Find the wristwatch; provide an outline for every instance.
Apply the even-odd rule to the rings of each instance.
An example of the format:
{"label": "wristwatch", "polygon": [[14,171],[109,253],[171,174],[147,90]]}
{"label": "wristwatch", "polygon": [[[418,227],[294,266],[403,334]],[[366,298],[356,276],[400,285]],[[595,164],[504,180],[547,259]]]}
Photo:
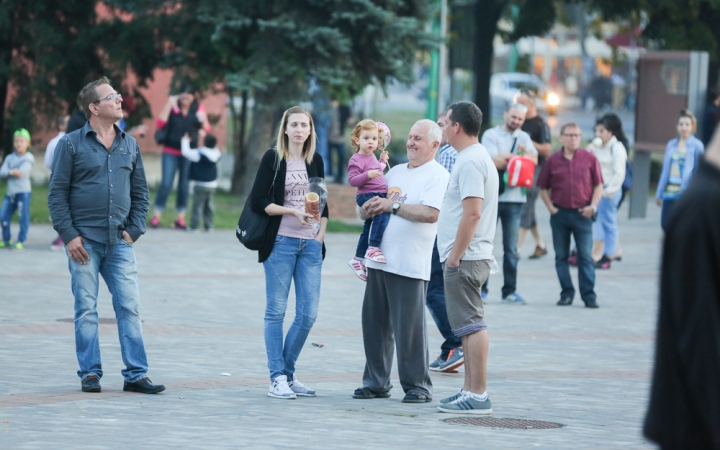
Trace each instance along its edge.
{"label": "wristwatch", "polygon": [[396,215],[401,206],[401,203],[397,202],[394,202],[392,206],[392,214],[395,215]]}

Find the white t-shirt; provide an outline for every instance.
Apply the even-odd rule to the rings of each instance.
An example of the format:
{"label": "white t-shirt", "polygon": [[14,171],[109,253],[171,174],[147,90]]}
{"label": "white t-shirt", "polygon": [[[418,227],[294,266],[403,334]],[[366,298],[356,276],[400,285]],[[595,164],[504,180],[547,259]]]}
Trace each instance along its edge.
{"label": "white t-shirt", "polygon": [[[420,223],[410,221],[397,215],[391,215],[381,243],[380,248],[387,259],[387,264],[376,263],[366,259],[366,267],[411,278],[430,281],[432,251],[437,230],[437,223]],[[411,205],[422,204],[440,211],[450,175],[441,165],[433,159],[419,167],[411,169],[405,164],[395,166],[385,175],[388,186],[387,198],[395,202]]]}
{"label": "white t-shirt", "polygon": [[57,136],[51,139],[46,148],[46,151],[44,159],[44,164],[48,169],[52,170],[52,165],[54,160],[54,156],[55,150],[60,139],[67,134],[63,131],[60,131]]}
{"label": "white t-shirt", "polygon": [[[481,143],[487,150],[488,154],[492,157],[496,156],[501,153],[510,153],[517,154],[520,152],[538,154],[528,133],[518,128],[513,133],[509,133],[500,126],[497,126],[490,129],[486,130],[482,137]],[[526,203],[526,196],[522,187],[510,187],[506,186],[504,192],[498,199],[499,202],[521,203]]]}
{"label": "white t-shirt", "polygon": [[438,249],[441,263],[447,259],[453,247],[463,212],[462,201],[468,197],[483,198],[481,216],[476,228],[475,234],[467,250],[461,258],[463,260],[491,260],[493,249],[493,241],[496,229],[498,208],[498,174],[495,166],[486,149],[480,144],[474,144],[464,149],[459,153],[454,165],[438,221]]}

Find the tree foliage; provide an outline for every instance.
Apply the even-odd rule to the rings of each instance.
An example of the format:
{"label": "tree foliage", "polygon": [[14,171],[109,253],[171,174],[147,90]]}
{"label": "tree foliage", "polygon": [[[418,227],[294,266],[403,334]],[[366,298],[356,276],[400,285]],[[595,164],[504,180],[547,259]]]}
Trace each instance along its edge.
{"label": "tree foliage", "polygon": [[172,2],[124,0],[123,5],[128,9],[151,8],[147,16],[162,11],[173,11],[162,18],[159,29],[168,46],[165,63],[173,67],[184,68],[186,76],[204,85],[220,81],[233,93],[252,91],[254,100],[252,128],[248,145],[250,154],[236,158],[236,163],[244,166],[233,181],[233,190],[238,192],[249,186],[263,151],[272,143],[277,111],[308,98],[308,86],[313,82],[328,91],[345,95],[357,93],[372,82],[384,86],[392,81],[409,82],[413,79],[412,66],[419,52],[439,43],[425,30],[426,23],[435,11],[433,0],[187,0]]}
{"label": "tree foliage", "polygon": [[[105,74],[119,84],[124,80],[128,68],[132,68],[142,83],[149,77],[162,56],[162,49],[155,44],[154,27],[151,22],[140,20],[127,21],[111,14],[122,12],[114,10],[112,1],[106,2],[111,16],[99,17],[96,11],[97,0],[54,1],[50,0],[1,0],[0,5],[0,129],[2,136],[0,147],[6,151],[11,148],[9,135],[17,127],[34,128],[38,117],[49,117],[74,107],[77,94],[84,84]],[[12,85],[14,93],[6,111],[5,106]]]}

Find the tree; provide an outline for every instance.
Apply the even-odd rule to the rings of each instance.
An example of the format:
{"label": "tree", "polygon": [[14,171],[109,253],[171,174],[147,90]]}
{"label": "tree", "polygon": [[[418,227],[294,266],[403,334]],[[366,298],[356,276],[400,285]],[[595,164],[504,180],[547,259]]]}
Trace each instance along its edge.
{"label": "tree", "polygon": [[[359,91],[372,82],[384,86],[394,80],[409,82],[413,79],[412,67],[418,52],[429,49],[438,43],[425,29],[425,24],[434,11],[434,2],[430,0],[399,1],[395,0],[267,0],[189,0],[175,3],[174,13],[169,14],[161,28],[169,43],[168,62],[176,67],[187,66],[188,76],[204,82],[222,81],[230,93],[252,92],[254,102],[247,151],[243,153],[237,130],[235,148],[242,150],[236,159],[233,180],[233,192],[248,192],[263,151],[273,145],[278,113],[292,104],[307,99],[310,84],[318,85],[326,91]],[[151,2],[158,8],[174,9],[165,2]],[[180,25],[194,19],[196,28],[187,29]]]}
{"label": "tree", "polygon": [[[98,17],[96,10],[97,0],[82,0],[58,2],[50,0],[2,0],[0,4],[0,130],[1,134],[0,149],[12,149],[10,135],[18,127],[33,128],[37,117],[48,117],[74,107],[77,94],[84,84],[106,74],[118,84],[125,80],[128,67],[133,70],[141,83],[148,79],[162,56],[161,48],[153,45],[154,27],[149,22],[121,20],[112,0],[102,3],[108,8],[109,16],[105,18]],[[5,105],[12,86],[14,94],[6,111]]]}
{"label": "tree", "polygon": [[[474,79],[473,100],[489,119],[491,110],[490,99],[490,83],[494,54],[494,41],[496,34],[500,33],[507,41],[515,42],[523,37],[541,35],[549,31],[554,24],[556,16],[555,4],[554,0],[476,0],[474,7],[474,36],[473,67]],[[519,6],[519,14],[512,31],[508,33],[499,31],[499,22],[504,17],[508,17],[511,6]]]}
{"label": "tree", "polygon": [[718,81],[720,63],[720,0],[591,0],[579,1],[565,0],[571,3],[586,3],[589,8],[600,13],[603,20],[620,22],[633,26],[643,26],[643,31],[641,37],[646,46],[667,50],[683,50],[708,51],[710,58],[710,64],[708,78],[708,86],[714,86]]}

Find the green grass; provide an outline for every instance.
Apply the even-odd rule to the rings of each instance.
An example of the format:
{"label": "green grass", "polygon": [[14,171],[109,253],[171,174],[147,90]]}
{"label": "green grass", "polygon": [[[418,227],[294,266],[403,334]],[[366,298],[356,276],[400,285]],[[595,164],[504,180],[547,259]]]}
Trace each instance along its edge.
{"label": "green grass", "polygon": [[[215,196],[215,229],[235,229],[245,201],[243,197],[234,195],[218,189]],[[51,224],[47,203],[48,185],[33,185],[30,209],[31,224]],[[177,214],[174,209],[176,194],[173,190],[168,199],[166,211],[163,215],[160,223],[160,227],[171,227]],[[327,232],[362,232],[362,226],[348,224],[334,220],[329,220]],[[156,195],[156,189],[151,189],[150,197],[152,205]],[[3,183],[0,187],[0,196],[4,198],[6,187]],[[17,213],[12,220],[17,223]],[[148,216],[148,224],[151,217],[151,211]],[[192,197],[188,206],[192,205]],[[189,216],[185,219],[189,222]]]}

